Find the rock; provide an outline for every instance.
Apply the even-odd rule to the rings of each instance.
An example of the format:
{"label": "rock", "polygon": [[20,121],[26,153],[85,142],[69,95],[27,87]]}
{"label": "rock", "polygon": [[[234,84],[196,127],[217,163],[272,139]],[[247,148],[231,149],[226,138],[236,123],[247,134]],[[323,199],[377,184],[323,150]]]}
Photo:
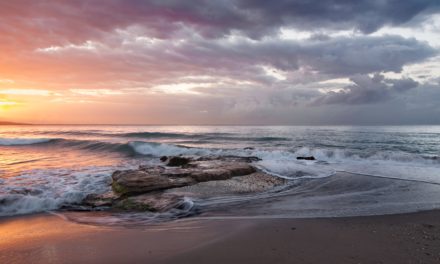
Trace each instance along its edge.
{"label": "rock", "polygon": [[241,176],[251,174],[255,172],[256,172],[256,168],[247,164],[240,163],[236,163],[228,167],[229,171],[230,169],[231,174],[233,177],[237,176]]}
{"label": "rock", "polygon": [[160,161],[163,162],[167,161],[168,157],[166,156],[162,156],[161,158],[160,156]]}
{"label": "rock", "polygon": [[132,211],[140,211],[163,212],[169,210],[173,208],[177,208],[179,205],[183,203],[183,197],[179,195],[163,193],[156,193],[152,194],[144,194],[136,196],[129,197],[119,201],[113,205],[113,209]]}
{"label": "rock", "polygon": [[245,162],[251,163],[252,162],[261,161],[262,159],[258,157],[252,156],[248,156],[250,157],[241,157],[241,160]]}
{"label": "rock", "polygon": [[112,184],[112,188],[114,192],[121,195],[136,194],[159,190],[177,187],[180,187],[196,183],[193,179],[189,177],[167,177],[166,175],[162,175],[160,170],[151,171],[147,172],[143,170],[128,170],[126,171],[117,171],[113,173],[112,177],[113,181]]}
{"label": "rock", "polygon": [[288,181],[282,178],[272,176],[262,172],[256,172],[248,175],[233,177],[229,179],[225,180],[201,182],[194,185],[182,187],[181,188],[169,189],[164,192],[169,193],[179,194],[187,196],[203,198],[208,197],[217,196],[232,195],[253,193],[262,192],[284,184]]}
{"label": "rock", "polygon": [[191,160],[190,158],[174,156],[175,157],[170,157],[168,160],[167,166],[174,167],[182,166],[188,164]]}
{"label": "rock", "polygon": [[193,161],[189,163],[183,168],[168,167],[166,168],[158,166],[156,167],[142,167],[138,170],[115,171],[112,176],[113,181],[112,186],[114,192],[121,195],[130,195],[186,186],[196,184],[200,182],[224,180],[237,176],[247,175],[256,172],[256,169],[248,163],[217,160],[208,160],[206,161]]}
{"label": "rock", "polygon": [[162,212],[185,205],[183,196],[198,197],[212,197],[216,195],[233,195],[243,193],[252,193],[265,191],[285,183],[287,180],[269,175],[263,172],[259,172],[251,163],[260,159],[256,157],[239,157],[235,156],[205,157],[194,159],[180,156],[178,157],[167,157],[168,166],[141,166],[135,170],[115,171],[112,175],[112,192],[88,195],[77,207],[82,210],[95,210],[108,209],[128,211],[143,211]]}
{"label": "rock", "polygon": [[219,168],[221,169],[209,169],[193,173],[191,176],[196,182],[202,182],[211,181],[224,180],[232,178],[232,174],[230,170]]}
{"label": "rock", "polygon": [[112,192],[106,192],[108,193],[100,194],[90,194],[85,197],[82,202],[83,205],[89,206],[93,208],[100,207],[105,207],[112,206],[112,205],[119,197],[119,196]]}
{"label": "rock", "polygon": [[90,194],[82,201],[81,205],[77,205],[73,207],[69,207],[68,210],[83,211],[88,211],[108,207],[118,210],[133,211],[143,211],[162,212],[178,206],[183,203],[183,196],[166,193],[159,193],[143,194],[135,196],[124,197],[122,198],[112,192],[101,194]]}
{"label": "rock", "polygon": [[229,155],[225,156],[215,156],[201,157],[196,160],[197,161],[209,161],[216,160],[220,161],[239,162],[245,162],[249,163],[258,161],[262,160],[260,158],[253,156],[236,156]]}
{"label": "rock", "polygon": [[307,156],[305,157],[297,157],[297,160],[316,160],[314,156]]}

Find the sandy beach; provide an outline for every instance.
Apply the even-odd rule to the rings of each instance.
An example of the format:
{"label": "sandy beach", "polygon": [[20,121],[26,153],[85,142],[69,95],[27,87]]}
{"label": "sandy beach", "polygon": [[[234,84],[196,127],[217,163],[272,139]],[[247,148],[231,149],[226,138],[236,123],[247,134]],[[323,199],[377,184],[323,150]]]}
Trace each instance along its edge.
{"label": "sandy beach", "polygon": [[4,219],[0,221],[0,263],[440,263],[440,210],[409,214],[344,218],[298,219],[191,219],[154,226],[133,228],[92,226],[79,224],[67,221],[57,216],[45,214]]}

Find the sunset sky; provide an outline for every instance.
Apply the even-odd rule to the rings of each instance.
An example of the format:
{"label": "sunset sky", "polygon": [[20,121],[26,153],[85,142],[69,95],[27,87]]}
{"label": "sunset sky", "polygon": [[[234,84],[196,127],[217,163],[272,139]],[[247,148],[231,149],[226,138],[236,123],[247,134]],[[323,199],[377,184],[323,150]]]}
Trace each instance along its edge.
{"label": "sunset sky", "polygon": [[440,0],[367,0],[363,1],[245,0],[198,0],[188,1],[166,0],[15,0],[0,2],[0,120],[37,123],[114,124],[267,124],[271,125],[296,124],[440,124]]}

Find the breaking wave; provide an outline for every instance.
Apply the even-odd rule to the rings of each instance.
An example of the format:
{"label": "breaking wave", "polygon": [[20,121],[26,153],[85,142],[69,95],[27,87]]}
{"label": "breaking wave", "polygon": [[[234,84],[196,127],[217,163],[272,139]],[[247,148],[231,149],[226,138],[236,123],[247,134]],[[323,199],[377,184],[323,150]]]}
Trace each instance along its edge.
{"label": "breaking wave", "polygon": [[90,168],[84,168],[80,171],[66,169],[44,170],[36,170],[28,172],[16,177],[3,179],[0,188],[0,216],[5,216],[25,214],[54,210],[58,209],[66,205],[78,203],[90,193],[101,193],[109,190],[110,176],[114,168],[100,168],[92,167]]}
{"label": "breaking wave", "polygon": [[35,147],[44,147],[48,145],[52,145],[62,147],[69,147],[86,150],[101,152],[119,152],[131,155],[145,155],[158,157],[162,156],[183,155],[201,156],[206,155],[225,155],[248,156],[255,156],[264,160],[276,160],[281,162],[292,161],[296,161],[296,157],[307,156],[312,156],[316,158],[316,162],[310,162],[311,165],[317,162],[352,162],[363,161],[382,162],[386,161],[402,163],[410,163],[432,165],[440,165],[440,157],[436,155],[431,155],[419,153],[414,153],[396,150],[395,151],[375,149],[369,150],[364,150],[340,148],[318,148],[289,146],[282,148],[212,148],[192,147],[176,144],[142,141],[135,141],[117,142],[93,140],[77,140],[57,138],[0,138],[0,145],[7,146],[35,145]]}
{"label": "breaking wave", "polygon": [[53,140],[54,139],[46,138],[0,138],[0,146],[12,146],[25,145],[29,145],[43,143],[49,142]]}

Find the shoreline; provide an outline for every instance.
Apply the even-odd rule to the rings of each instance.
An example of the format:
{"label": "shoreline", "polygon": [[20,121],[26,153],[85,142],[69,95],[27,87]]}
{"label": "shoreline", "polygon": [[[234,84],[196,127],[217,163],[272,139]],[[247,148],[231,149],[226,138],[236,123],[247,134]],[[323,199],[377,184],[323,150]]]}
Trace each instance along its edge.
{"label": "shoreline", "polygon": [[190,218],[147,227],[132,228],[84,225],[64,220],[60,217],[50,214],[42,214],[11,217],[0,219],[0,263],[182,263],[412,263],[438,263],[440,259],[440,210],[390,215],[364,216],[332,218],[254,219],[216,219]]}

